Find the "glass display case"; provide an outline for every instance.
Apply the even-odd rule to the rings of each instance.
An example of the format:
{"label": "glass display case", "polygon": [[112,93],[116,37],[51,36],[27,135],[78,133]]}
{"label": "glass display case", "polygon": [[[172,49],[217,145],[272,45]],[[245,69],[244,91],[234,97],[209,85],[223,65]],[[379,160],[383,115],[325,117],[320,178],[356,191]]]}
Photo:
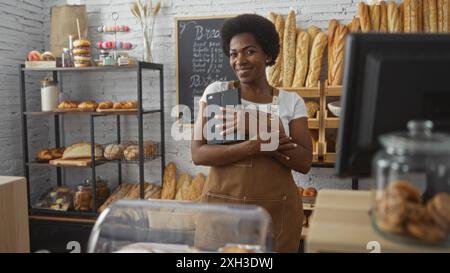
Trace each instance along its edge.
{"label": "glass display case", "polygon": [[237,252],[250,253],[271,251],[272,243],[270,237],[271,220],[269,214],[262,208],[250,205],[228,205],[157,200],[153,201],[143,200],[120,200],[109,207],[100,215],[91,233],[88,245],[88,252],[129,252],[160,253],[174,252],[178,253],[189,252]]}

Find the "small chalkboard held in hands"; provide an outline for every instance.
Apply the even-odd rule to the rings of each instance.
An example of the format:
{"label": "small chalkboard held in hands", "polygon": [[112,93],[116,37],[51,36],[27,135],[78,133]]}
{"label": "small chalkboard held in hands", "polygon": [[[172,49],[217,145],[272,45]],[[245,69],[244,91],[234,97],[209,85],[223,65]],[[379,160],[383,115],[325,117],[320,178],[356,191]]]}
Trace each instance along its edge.
{"label": "small chalkboard held in hands", "polygon": [[176,22],[177,70],[176,71],[178,105],[185,105],[190,112],[182,113],[182,123],[194,123],[197,115],[199,101],[204,91],[208,85],[216,81],[226,81],[235,80],[235,75],[229,64],[229,58],[223,53],[220,32],[222,25],[226,20],[235,16],[231,15],[229,16],[201,17],[183,17],[175,18]]}

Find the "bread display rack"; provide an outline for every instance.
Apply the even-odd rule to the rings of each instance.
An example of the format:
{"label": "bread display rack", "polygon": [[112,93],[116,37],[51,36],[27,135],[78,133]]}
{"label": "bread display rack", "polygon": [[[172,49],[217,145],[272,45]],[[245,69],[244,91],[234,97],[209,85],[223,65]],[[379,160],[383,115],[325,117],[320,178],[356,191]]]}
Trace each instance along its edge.
{"label": "bread display rack", "polygon": [[[30,219],[42,217],[46,217],[50,219],[65,219],[76,218],[93,223],[98,215],[98,209],[101,204],[98,204],[97,195],[96,167],[100,165],[112,163],[117,164],[118,174],[118,184],[122,185],[122,164],[131,162],[124,162],[121,160],[114,160],[108,161],[96,159],[94,155],[95,134],[94,136],[95,121],[99,118],[109,116],[116,116],[116,142],[121,144],[121,115],[136,116],[138,124],[138,138],[137,142],[139,149],[139,159],[130,163],[139,165],[140,198],[144,198],[144,165],[145,161],[155,159],[155,157],[148,159],[144,157],[144,141],[143,120],[144,116],[159,113],[160,117],[160,141],[158,144],[158,157],[161,161],[161,182],[165,165],[164,109],[163,65],[154,63],[138,62],[134,65],[117,67],[60,68],[27,68],[23,65],[19,66],[20,74],[20,86],[21,118],[23,154],[23,165],[24,175],[27,179],[28,199],[28,204]],[[49,73],[53,73],[53,78],[56,82],[61,73],[94,72],[100,73],[104,71],[115,72],[131,71],[136,73],[137,81],[137,88],[136,92],[137,100],[137,110],[129,112],[98,112],[94,111],[88,112],[61,112],[53,111],[47,112],[27,111],[26,74],[34,72]],[[36,117],[53,117],[54,127],[54,137],[55,141],[54,146],[58,148],[61,144],[62,128],[61,124],[63,121],[60,117],[64,115],[78,115],[81,119],[85,118],[89,119],[91,152],[91,157],[86,164],[81,164],[78,166],[70,166],[38,162],[33,161],[33,157],[30,157],[29,149],[28,128],[28,121]],[[92,170],[92,192],[94,203],[94,210],[85,212],[75,211],[62,211],[39,208],[33,208],[30,199],[31,186],[30,179],[31,174],[30,167],[56,168],[56,182],[58,187],[63,185],[62,172],[62,168],[68,167],[89,168]],[[144,109],[142,96],[143,90],[143,79],[142,70],[150,70],[159,72],[159,97],[160,103],[158,109]]]}
{"label": "bread display rack", "polygon": [[308,118],[308,128],[313,133],[318,133],[318,139],[317,144],[313,144],[313,167],[333,167],[336,160],[336,152],[335,145],[331,143],[336,143],[336,139],[331,139],[327,131],[332,131],[334,136],[336,136],[340,121],[338,117],[336,117],[328,110],[327,105],[330,101],[336,100],[340,98],[342,90],[342,86],[328,86],[328,81],[319,82],[318,87],[312,88],[290,88],[278,87],[280,89],[291,92],[297,92],[306,102],[309,99],[314,99],[319,101],[319,110],[314,118]]}

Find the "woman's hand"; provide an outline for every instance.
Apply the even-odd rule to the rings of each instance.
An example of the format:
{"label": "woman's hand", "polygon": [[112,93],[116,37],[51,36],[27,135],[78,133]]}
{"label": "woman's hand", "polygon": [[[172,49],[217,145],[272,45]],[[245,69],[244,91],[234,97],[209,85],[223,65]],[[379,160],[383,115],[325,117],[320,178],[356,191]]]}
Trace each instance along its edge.
{"label": "woman's hand", "polygon": [[[271,115],[262,111],[251,109],[244,109],[223,108],[222,106],[221,110],[225,112],[221,115],[216,115],[215,119],[224,121],[224,123],[220,125],[216,125],[218,130],[219,128],[220,134],[225,135],[229,134],[236,133],[240,136],[244,136],[248,139],[254,139],[261,138],[259,133],[264,133],[272,135],[273,130],[272,129],[273,124],[274,125],[279,127],[274,129],[277,131],[281,131],[284,135],[284,129],[279,118],[276,116],[278,122],[272,120]],[[265,127],[264,132],[261,128],[261,125]]]}

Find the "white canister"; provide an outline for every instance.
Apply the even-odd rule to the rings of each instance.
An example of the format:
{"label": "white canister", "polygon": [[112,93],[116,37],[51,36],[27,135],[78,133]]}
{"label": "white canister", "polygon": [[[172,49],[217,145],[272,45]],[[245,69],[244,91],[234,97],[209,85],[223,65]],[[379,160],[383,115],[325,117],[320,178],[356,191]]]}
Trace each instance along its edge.
{"label": "white canister", "polygon": [[54,81],[52,81],[46,78],[41,83],[41,110],[44,111],[51,111],[58,107],[60,92],[58,85],[58,82]]}

